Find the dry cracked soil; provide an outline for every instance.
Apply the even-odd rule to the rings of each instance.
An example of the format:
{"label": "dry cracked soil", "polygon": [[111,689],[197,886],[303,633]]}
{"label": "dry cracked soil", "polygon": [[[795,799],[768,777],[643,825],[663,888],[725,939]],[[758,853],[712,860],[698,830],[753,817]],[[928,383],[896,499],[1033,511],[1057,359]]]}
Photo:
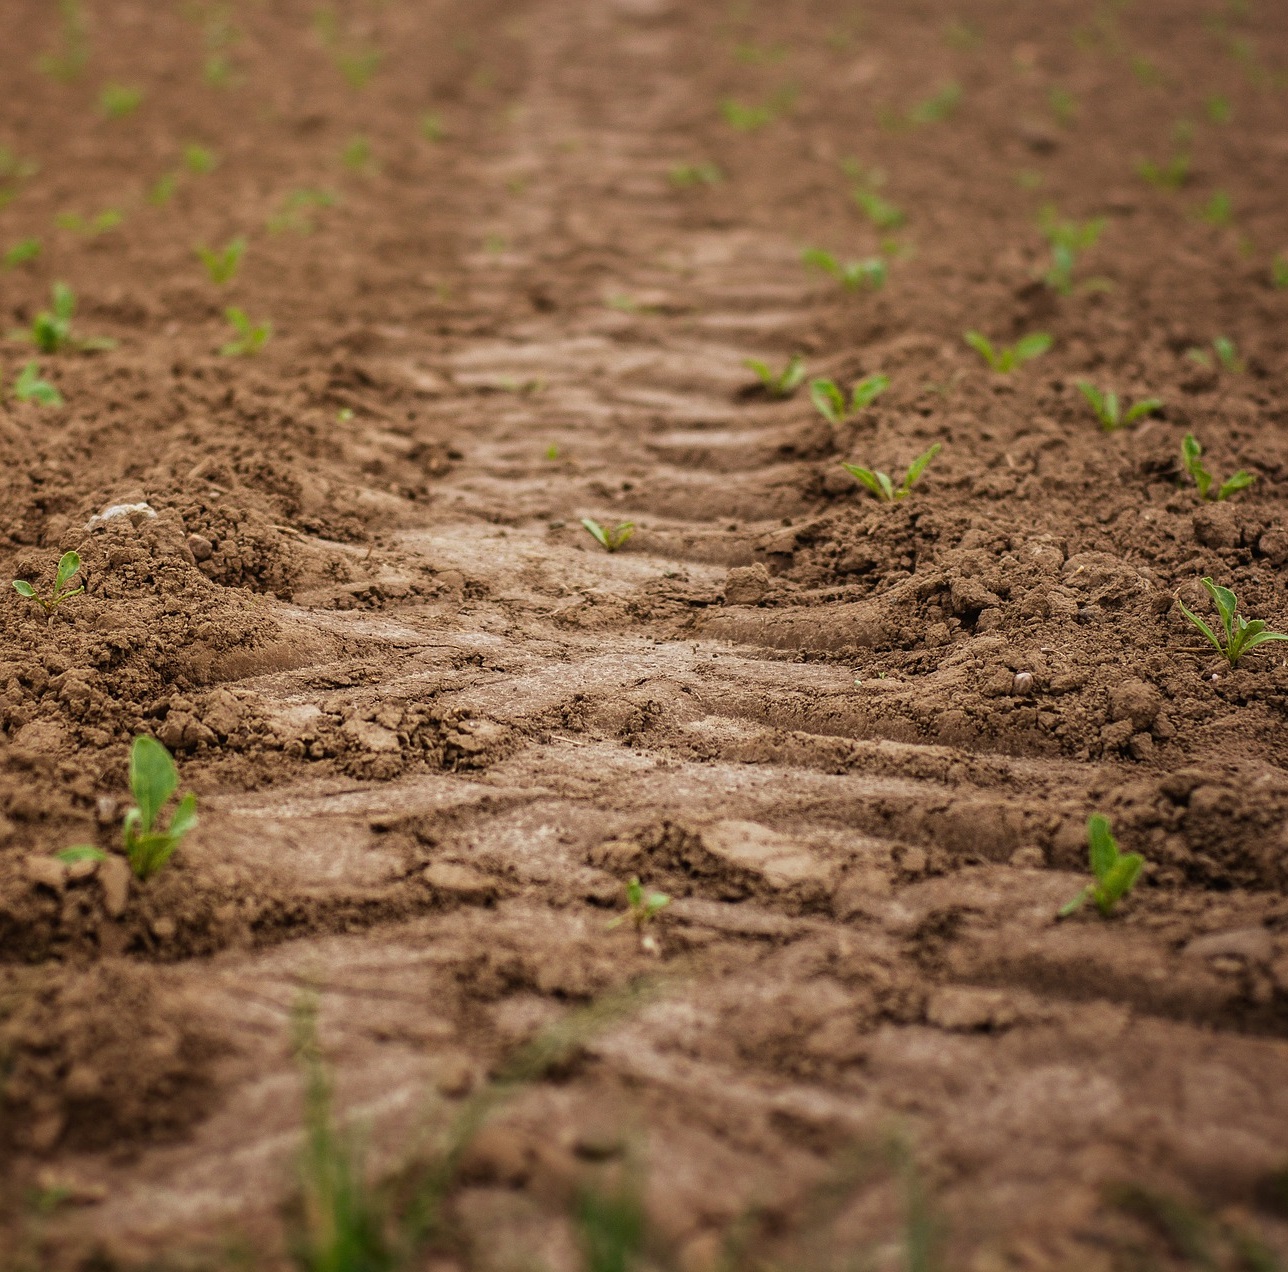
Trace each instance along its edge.
{"label": "dry cracked soil", "polygon": [[[1228,666],[1179,608],[1215,619],[1203,577],[1234,589],[1244,614],[1288,631],[1288,27],[1278,0],[736,0],[6,1],[0,61],[0,308],[8,342],[0,347],[0,568],[47,595],[60,552],[79,551],[85,590],[50,612],[14,592],[0,606],[0,1264],[7,1272],[292,1266],[284,1232],[299,1219],[303,1003],[340,1121],[361,1130],[373,1189],[430,1169],[455,1118],[489,1114],[450,1158],[438,1227],[408,1265],[423,1269],[888,1269],[1005,1272],[1276,1268],[1288,1254],[1288,666],[1275,642]],[[141,733],[170,747],[202,819],[161,874],[134,880],[120,852],[129,745]],[[1098,812],[1145,866],[1113,915],[1055,913],[1088,882],[1086,821]],[[641,1253],[620,1265],[591,1250],[594,1197],[642,1207]],[[77,297],[71,344],[50,352],[21,341],[62,281]],[[878,500],[843,465],[895,473],[936,443],[941,449],[906,499]],[[1010,372],[994,371],[962,338],[974,329],[1001,347],[1045,331],[1050,349]],[[825,419],[809,383],[880,375],[886,391]],[[1203,499],[1179,458],[1190,433],[1214,474],[1256,478],[1225,500]],[[672,899],[642,931],[612,922],[632,876]],[[1116,430],[1099,426],[1079,382],[1155,405]],[[231,306],[273,329],[258,353],[224,354]],[[805,381],[777,397],[746,366],[800,355]],[[245,240],[234,278],[215,283],[194,250]],[[14,391],[28,362],[65,400],[45,405]],[[582,529],[582,517],[636,529],[614,553]],[[87,842],[108,858],[68,864],[53,854]]]}

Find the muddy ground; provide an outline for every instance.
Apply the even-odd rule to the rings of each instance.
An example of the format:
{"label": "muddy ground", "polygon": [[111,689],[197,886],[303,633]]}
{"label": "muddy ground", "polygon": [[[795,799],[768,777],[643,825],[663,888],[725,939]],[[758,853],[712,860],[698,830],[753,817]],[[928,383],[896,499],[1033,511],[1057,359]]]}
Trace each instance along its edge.
{"label": "muddy ground", "polygon": [[[381,1176],[424,1148],[522,1044],[604,1002],[554,1065],[510,1095],[464,1154],[427,1269],[580,1268],[576,1200],[616,1175],[642,1180],[651,1267],[1005,1269],[1272,1268],[1288,1254],[1288,661],[1269,643],[1230,669],[1185,620],[1177,601],[1210,616],[1202,576],[1234,588],[1246,614],[1288,631],[1288,29],[1271,0],[1066,3],[604,0],[255,0],[61,5],[8,0],[0,59],[0,252],[39,238],[40,255],[0,269],[3,327],[27,328],[61,280],[77,292],[76,329],[113,349],[0,350],[0,571],[48,590],[60,551],[79,551],[88,588],[49,616],[14,592],[0,607],[0,1264],[9,1269],[224,1267],[283,1268],[303,1105],[291,1014],[315,995],[321,1057]],[[202,818],[166,872],[130,883],[118,850],[128,745],[141,732],[171,747]],[[1147,865],[1114,917],[1054,915],[1087,881],[1086,818],[1099,811]],[[888,392],[840,424],[823,420],[803,384],[784,400],[759,391],[745,359],[782,366],[799,353],[811,377],[889,376]],[[1104,226],[1063,289],[1046,284],[1045,209]],[[1011,374],[992,373],[961,338],[974,328],[1003,343],[1044,330],[1052,349]],[[1225,502],[1203,501],[1179,465],[1184,434],[1195,433],[1218,480],[1245,468],[1257,481]],[[841,462],[896,472],[936,442],[942,449],[908,499],[879,503]],[[1115,433],[1102,432],[1077,387],[1079,379],[1163,406]],[[627,924],[608,930],[632,874],[673,897],[643,943]],[[809,249],[886,262],[885,285],[850,287],[802,260]],[[255,356],[221,356],[229,304],[274,328]],[[193,252],[244,236],[237,277],[217,287]],[[66,405],[16,401],[7,391],[31,357]],[[638,528],[610,555],[579,526],[582,516]],[[68,869],[50,854],[89,841],[114,858]]]}

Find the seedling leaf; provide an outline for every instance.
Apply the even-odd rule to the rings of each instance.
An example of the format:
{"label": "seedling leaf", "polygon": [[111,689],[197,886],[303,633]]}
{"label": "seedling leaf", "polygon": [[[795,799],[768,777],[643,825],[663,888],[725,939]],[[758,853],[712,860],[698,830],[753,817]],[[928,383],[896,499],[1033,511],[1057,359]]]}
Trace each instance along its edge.
{"label": "seedling leaf", "polygon": [[1269,641],[1288,640],[1288,634],[1268,631],[1265,620],[1247,620],[1237,613],[1237,598],[1230,589],[1215,584],[1211,577],[1204,577],[1201,581],[1217,609],[1221,622],[1221,629],[1225,638],[1224,643],[1203,618],[1190,610],[1178,599],[1178,606],[1183,616],[1205,637],[1233,668],[1244,654]]}
{"label": "seedling leaf", "polygon": [[613,526],[602,525],[593,519],[588,517],[581,520],[583,527],[610,553],[619,550],[634,534],[635,524],[630,522],[619,523]]}
{"label": "seedling leaf", "polygon": [[1088,901],[1093,901],[1102,916],[1109,917],[1119,901],[1131,891],[1143,867],[1143,858],[1136,854],[1122,854],[1112,833],[1108,819],[1099,813],[1088,818],[1087,829],[1090,864],[1095,881],[1087,886],[1058,911],[1058,918],[1067,918],[1077,911]]}

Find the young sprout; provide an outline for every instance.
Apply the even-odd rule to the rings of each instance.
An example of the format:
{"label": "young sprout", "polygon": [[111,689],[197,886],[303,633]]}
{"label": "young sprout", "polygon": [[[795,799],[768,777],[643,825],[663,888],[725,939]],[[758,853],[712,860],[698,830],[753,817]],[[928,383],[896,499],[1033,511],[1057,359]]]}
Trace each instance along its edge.
{"label": "young sprout", "polygon": [[104,338],[82,338],[75,335],[72,324],[76,306],[75,292],[65,283],[56,281],[52,287],[52,308],[36,316],[29,331],[15,331],[10,334],[12,339],[22,340],[35,345],[42,353],[55,353],[70,349],[97,351],[115,348],[116,341]]}
{"label": "young sprout", "polygon": [[1077,912],[1088,901],[1093,902],[1103,917],[1110,917],[1117,903],[1131,891],[1144,864],[1144,858],[1137,854],[1122,854],[1111,831],[1110,823],[1103,815],[1095,814],[1088,819],[1087,831],[1090,853],[1090,863],[1095,882],[1086,886],[1077,896],[1063,906],[1058,913],[1058,918],[1066,918]]}
{"label": "young sprout", "polygon": [[10,269],[34,260],[40,255],[42,248],[41,239],[30,237],[18,242],[5,251],[1,259],[5,268]]}
{"label": "young sprout", "polygon": [[942,448],[940,443],[936,443],[915,459],[907,470],[900,485],[896,488],[888,475],[878,470],[869,470],[846,462],[842,465],[853,477],[867,488],[879,499],[886,502],[894,502],[904,499]]}
{"label": "young sprout", "polygon": [[669,172],[670,183],[680,189],[692,188],[701,185],[714,186],[724,181],[723,172],[714,162],[706,161],[701,163],[676,165]]}
{"label": "young sprout", "polygon": [[756,374],[767,395],[776,398],[789,398],[803,381],[806,374],[804,358],[799,354],[794,354],[781,371],[775,372],[762,360],[751,358],[745,360],[743,364]]}
{"label": "young sprout", "polygon": [[823,249],[809,248],[802,253],[802,261],[808,267],[816,268],[838,280],[848,290],[867,289],[878,289],[887,281],[888,267],[885,261],[876,257],[855,261],[841,262],[832,254]]}
{"label": "young sprout", "polygon": [[1107,223],[1103,217],[1081,223],[1071,220],[1062,220],[1052,206],[1046,206],[1040,215],[1040,227],[1051,248],[1051,266],[1043,277],[1048,286],[1065,296],[1073,292],[1073,272],[1079,256],[1097,242]]}
{"label": "young sprout", "polygon": [[810,389],[811,400],[818,412],[832,425],[839,426],[850,417],[873,403],[890,385],[889,377],[881,374],[870,374],[853,385],[850,401],[848,405],[843,391],[832,379],[819,378],[811,382]]}
{"label": "young sprout", "polygon": [[1227,500],[1231,495],[1249,487],[1256,481],[1255,476],[1243,470],[1237,471],[1223,483],[1215,486],[1215,478],[1201,461],[1202,449],[1193,434],[1188,433],[1183,437],[1181,456],[1183,466],[1194,481],[1201,498],[1216,502]]}
{"label": "young sprout", "polygon": [[1009,374],[1024,364],[1044,354],[1052,347],[1053,339],[1048,333],[1040,332],[1031,333],[1023,337],[1012,346],[996,348],[982,333],[973,330],[964,334],[965,342],[981,356],[992,370],[1004,374]]}
{"label": "young sprout", "polygon": [[185,146],[183,153],[183,162],[186,169],[195,175],[207,175],[214,171],[218,164],[218,157],[214,151],[200,144],[192,143]]}
{"label": "young sprout", "polygon": [[129,782],[136,806],[127,811],[123,829],[124,846],[131,867],[139,879],[146,880],[166,865],[184,837],[197,823],[196,794],[187,793],[179,803],[166,830],[158,826],[158,817],[178,788],[178,774],[173,758],[163,744],[151,737],[139,736],[134,739],[129,762]]}
{"label": "young sprout", "polygon": [[[1247,367],[1239,355],[1235,342],[1228,337],[1222,336],[1214,339],[1212,343],[1212,349],[1216,356],[1216,362],[1222,370],[1230,374],[1242,374]],[[1214,365],[1213,355],[1203,348],[1195,347],[1186,351],[1187,358],[1205,369],[1212,369]]]}
{"label": "young sprout", "polygon": [[423,115],[420,120],[419,130],[423,139],[433,142],[441,142],[447,135],[442,116],[434,112],[430,112]]}
{"label": "young sprout", "polygon": [[1058,86],[1052,88],[1048,94],[1048,104],[1057,121],[1064,127],[1071,127],[1079,114],[1079,106],[1076,97],[1069,91]]}
{"label": "young sprout", "polygon": [[618,916],[606,925],[609,931],[628,921],[632,923],[638,932],[642,932],[670,902],[670,897],[662,893],[645,891],[638,877],[633,877],[626,886],[627,912]]}
{"label": "young sprout", "polygon": [[753,132],[772,122],[776,114],[770,105],[745,105],[732,98],[726,98],[720,104],[720,112],[727,123],[737,131]]}
{"label": "young sprout", "polygon": [[633,535],[636,526],[631,522],[619,523],[613,526],[602,525],[591,518],[582,518],[581,523],[594,539],[610,553],[619,550]]}
{"label": "young sprout", "polygon": [[884,231],[894,230],[902,226],[907,218],[899,207],[881,197],[877,190],[884,184],[884,175],[877,169],[866,171],[853,159],[842,160],[841,168],[854,182],[851,193],[856,205],[876,229]]}
{"label": "young sprout", "polygon": [[285,197],[278,211],[267,220],[267,227],[270,233],[276,234],[289,231],[309,235],[315,228],[315,222],[310,213],[313,209],[335,206],[338,197],[329,191],[300,189],[293,191]]}
{"label": "young sprout", "polygon": [[1239,614],[1236,595],[1230,589],[1215,584],[1211,577],[1205,577],[1200,581],[1211,597],[1220,617],[1224,642],[1205,621],[1189,609],[1178,599],[1177,603],[1184,617],[1200,632],[1227,661],[1232,669],[1243,655],[1267,642],[1288,640],[1288,635],[1269,631],[1265,620],[1247,620]]}
{"label": "young sprout", "polygon": [[1233,202],[1230,195],[1225,190],[1218,190],[1213,193],[1209,200],[1198,212],[1200,219],[1213,226],[1220,228],[1228,227],[1233,224],[1234,218]]}
{"label": "young sprout", "polygon": [[367,172],[374,166],[372,148],[369,140],[362,136],[354,136],[345,146],[341,155],[342,164],[348,171],[360,174]]}
{"label": "young sprout", "polygon": [[1159,398],[1142,399],[1124,411],[1118,393],[1111,391],[1102,392],[1089,381],[1081,380],[1076,383],[1078,388],[1088,402],[1105,432],[1110,432],[1129,426],[1145,416],[1162,408],[1164,404]]}
{"label": "young sprout", "polygon": [[1145,159],[1137,163],[1136,172],[1143,180],[1157,188],[1176,191],[1186,184],[1190,173],[1191,161],[1189,154],[1185,152],[1179,152],[1163,165]]}
{"label": "young sprout", "polygon": [[314,24],[328,53],[346,81],[352,88],[363,88],[375,74],[384,58],[382,52],[373,46],[346,40],[341,34],[333,6],[328,5],[317,13]]}
{"label": "young sprout", "polygon": [[179,178],[178,174],[171,172],[161,176],[147,193],[147,201],[154,206],[163,206],[172,199],[178,188]]}
{"label": "young sprout", "polygon": [[1279,252],[1271,263],[1270,277],[1272,286],[1279,290],[1288,289],[1288,252]]}
{"label": "young sprout", "polygon": [[52,383],[40,377],[38,366],[34,360],[24,366],[16,378],[13,387],[13,396],[20,401],[32,401],[42,406],[60,406],[64,404],[63,397]]}
{"label": "young sprout", "polygon": [[236,274],[248,243],[244,237],[237,237],[231,241],[222,249],[213,249],[202,246],[193,249],[203,264],[212,282],[218,286],[226,285]]}
{"label": "young sprout", "polygon": [[76,212],[66,212],[56,215],[55,223],[59,228],[88,237],[96,237],[119,227],[124,219],[124,214],[117,209],[108,208],[91,218],[87,218]]}
{"label": "young sprout", "polygon": [[90,54],[87,30],[83,6],[79,0],[58,0],[60,20],[60,49],[56,52],[42,55],[37,61],[37,67],[41,72],[65,83],[69,83],[79,77],[88,62]]}
{"label": "young sprout", "polygon": [[272,323],[267,321],[255,325],[244,311],[234,306],[225,310],[226,319],[238,333],[238,338],[223,345],[219,351],[222,356],[250,356],[260,352],[272,336],[273,330]]}
{"label": "young sprout", "polygon": [[1233,115],[1232,107],[1228,98],[1222,95],[1211,95],[1204,101],[1205,111],[1210,122],[1217,124],[1224,124],[1229,123]]}
{"label": "young sprout", "polygon": [[962,89],[956,82],[947,84],[931,97],[913,107],[907,114],[908,123],[918,126],[945,121],[953,115],[962,98]]}
{"label": "young sprout", "polygon": [[85,588],[83,584],[74,588],[70,586],[75,575],[80,571],[82,563],[79,555],[74,551],[68,551],[62,555],[58,563],[53,590],[49,598],[40,597],[29,582],[19,579],[13,581],[13,586],[19,595],[27,599],[36,601],[48,613],[65,601],[84,592]]}
{"label": "young sprout", "polygon": [[100,96],[100,109],[103,115],[110,119],[119,119],[132,114],[142,102],[144,95],[143,91],[134,87],[113,83],[104,87]]}
{"label": "young sprout", "polygon": [[38,164],[24,160],[7,148],[0,146],[0,208],[5,207],[17,197],[22,183],[38,171]]}

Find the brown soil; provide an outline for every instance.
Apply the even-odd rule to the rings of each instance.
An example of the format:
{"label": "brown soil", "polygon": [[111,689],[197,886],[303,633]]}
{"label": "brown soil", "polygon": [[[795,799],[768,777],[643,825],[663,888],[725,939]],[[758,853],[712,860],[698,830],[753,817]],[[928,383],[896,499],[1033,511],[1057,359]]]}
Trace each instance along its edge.
{"label": "brown soil", "polygon": [[[39,236],[41,256],[0,272],[4,328],[28,325],[61,279],[78,292],[77,329],[117,347],[38,358],[67,405],[0,407],[0,569],[47,589],[60,551],[80,551],[89,589],[48,616],[13,593],[0,611],[0,1246],[23,1268],[162,1266],[240,1235],[274,1268],[301,1116],[289,1015],[310,984],[342,1106],[392,1166],[422,1115],[441,1119],[519,1042],[641,975],[658,981],[649,1004],[593,1033],[572,1065],[516,1096],[475,1143],[451,1205],[461,1243],[434,1268],[577,1267],[568,1203],[608,1158],[643,1162],[651,1233],[685,1272],[713,1269],[730,1231],[776,1266],[898,1266],[904,1195],[887,1170],[846,1175],[847,1153],[902,1136],[944,1229],[943,1267],[978,1271],[1206,1266],[1184,1236],[1191,1220],[1240,1240],[1288,1255],[1288,661],[1273,643],[1229,671],[1181,616],[1176,598],[1209,614],[1203,575],[1235,588],[1246,613],[1288,631],[1288,290],[1272,287],[1271,259],[1288,249],[1288,31],[1270,0],[1070,3],[603,0],[353,0],[320,24],[312,1],[88,5],[89,64],[68,84],[33,66],[59,39],[52,4],[9,0],[1,58],[0,145],[40,171],[0,166],[0,249]],[[123,893],[119,862],[64,870],[49,855],[74,842],[118,848],[128,743],[145,731],[174,750],[203,819],[168,871]],[[880,371],[892,387],[850,423],[829,427],[801,389],[782,402],[758,392],[743,360],[793,355],[843,384]],[[1085,818],[1099,810],[1148,865],[1116,916],[1053,917],[1086,880]],[[1107,223],[1066,297],[1044,285],[1043,205]],[[842,460],[899,471],[935,441],[944,448],[908,500],[881,505],[846,475]],[[650,952],[627,927],[605,931],[631,874],[673,895]],[[1004,341],[1045,329],[1054,348],[1013,375],[992,374],[960,338],[971,327]],[[854,292],[801,263],[805,247],[864,259],[888,238],[889,282]],[[1166,405],[1131,428],[1102,434],[1076,387],[1081,378]],[[1203,503],[1178,468],[1187,431],[1221,478],[1242,466],[1258,481],[1226,503]],[[261,355],[222,358],[227,304],[275,325]],[[878,231],[852,199],[851,158],[907,221]],[[249,240],[236,281],[215,288],[192,249]],[[624,551],[608,555],[579,527],[583,515],[639,527]],[[1179,190],[1152,188],[1133,169],[1186,152],[1192,163]],[[124,220],[97,236],[55,227],[56,216],[116,209]],[[109,120],[97,106],[109,82],[145,90],[135,113]],[[1237,342],[1241,371],[1193,360],[1219,336]],[[775,116],[749,132],[721,117],[729,99]],[[6,388],[31,353],[12,343],[0,358]],[[213,173],[183,167],[192,143],[217,152]],[[722,179],[685,181],[676,166],[709,163]],[[1224,191],[1233,221],[1199,215]]]}

